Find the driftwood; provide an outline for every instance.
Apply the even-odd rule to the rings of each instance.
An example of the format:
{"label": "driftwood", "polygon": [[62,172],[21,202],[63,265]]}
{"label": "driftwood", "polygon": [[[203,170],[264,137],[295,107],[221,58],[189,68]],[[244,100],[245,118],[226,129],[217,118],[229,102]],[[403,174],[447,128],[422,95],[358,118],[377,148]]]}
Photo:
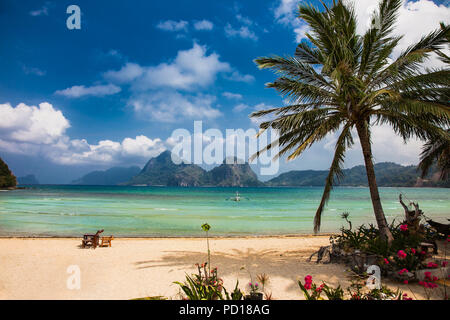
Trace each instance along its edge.
{"label": "driftwood", "polygon": [[330,258],[330,251],[331,246],[329,245],[327,246],[322,246],[318,251],[313,253],[313,254],[306,260],[310,262],[313,256],[316,255],[317,255],[317,259],[316,263],[317,263],[321,262],[324,257],[328,256],[328,261],[325,261],[322,263],[326,264],[330,263],[331,259]]}
{"label": "driftwood", "polygon": [[414,210],[409,210],[408,206],[405,205],[402,199],[402,194],[400,194],[399,197],[399,201],[403,208],[404,208],[405,214],[405,219],[408,225],[413,226],[418,226],[419,218],[423,213],[423,211],[419,209],[419,204],[413,202],[409,203],[414,206]]}

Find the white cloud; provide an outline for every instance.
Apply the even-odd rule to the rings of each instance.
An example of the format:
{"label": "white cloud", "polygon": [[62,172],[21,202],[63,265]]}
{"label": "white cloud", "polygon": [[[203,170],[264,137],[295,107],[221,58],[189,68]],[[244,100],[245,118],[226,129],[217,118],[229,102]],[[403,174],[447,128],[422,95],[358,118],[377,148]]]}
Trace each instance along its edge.
{"label": "white cloud", "polygon": [[213,29],[213,25],[214,26],[212,22],[207,20],[202,20],[194,23],[194,28],[197,30],[205,31],[209,31]]}
{"label": "white cloud", "polygon": [[240,94],[228,92],[226,92],[222,93],[223,96],[229,99],[236,99],[238,100],[243,98],[244,97]]}
{"label": "white cloud", "polygon": [[232,81],[241,82],[251,83],[252,82],[255,80],[255,77],[251,75],[248,74],[244,75],[240,73],[237,71],[233,71],[231,74],[227,75],[225,75],[225,78]]}
{"label": "white cloud", "polygon": [[236,37],[240,37],[244,39],[250,39],[254,41],[257,41],[258,39],[257,35],[246,26],[240,26],[242,27],[236,29],[231,26],[232,25],[228,23],[225,27],[225,35],[230,38]]}
{"label": "white cloud", "polygon": [[152,140],[145,136],[141,135],[134,138],[125,138],[122,142],[118,142],[109,140],[102,140],[93,145],[88,144],[86,140],[72,140],[60,148],[54,148],[50,154],[51,159],[57,163],[69,165],[80,164],[104,164],[139,163],[157,155],[166,149],[164,143],[158,138]]}
{"label": "white cloud", "polygon": [[298,13],[298,6],[301,1],[295,0],[281,0],[278,5],[274,10],[274,14],[276,22],[291,28],[293,29],[295,36],[295,40],[298,44],[304,37],[305,39],[305,34],[310,30],[307,24],[303,22],[297,17]]}
{"label": "white cloud", "polygon": [[74,86],[61,90],[56,91],[55,94],[65,96],[71,98],[76,98],[84,96],[96,96],[100,97],[102,96],[115,94],[121,91],[121,88],[117,86],[112,84],[106,85],[97,85],[89,87],[85,87],[84,85],[78,86]]}
{"label": "white cloud", "polygon": [[24,142],[49,144],[54,142],[64,133],[66,129],[70,127],[69,121],[64,117],[61,111],[55,110],[51,104],[44,102],[37,106],[29,106],[21,103],[14,107],[9,104],[0,104],[0,129],[1,139],[12,142]]}
{"label": "white cloud", "polygon": [[191,49],[178,51],[177,55],[174,61],[168,63],[164,63],[154,66],[146,67],[142,75],[133,82],[133,90],[141,91],[158,88],[168,88],[188,90],[192,90],[199,87],[205,87],[214,82],[216,75],[220,72],[227,72],[231,70],[229,63],[220,61],[219,55],[214,52],[208,55],[206,47],[195,43]]}
{"label": "white cloud", "polygon": [[[439,23],[444,22],[448,23],[450,19],[450,8],[443,5],[439,5],[429,0],[425,0],[411,1],[403,0],[403,3],[399,11],[398,16],[397,23],[394,29],[394,34],[398,36],[403,34],[403,37],[394,51],[394,58],[400,54],[404,49],[420,40],[421,37],[439,28]],[[377,8],[377,1],[369,0],[363,0],[353,1],[358,20],[357,29],[358,33],[363,34],[368,28],[373,10]],[[426,64],[428,67],[442,65],[437,57],[432,57],[430,62]]]}
{"label": "white cloud", "polygon": [[180,31],[182,30],[187,31],[188,22],[183,20],[177,21],[172,20],[168,20],[159,22],[156,27],[162,30],[167,31]]}
{"label": "white cloud", "polygon": [[135,63],[126,63],[120,70],[116,71],[112,70],[108,71],[103,74],[103,77],[109,81],[117,83],[127,83],[132,81],[141,76],[144,72],[144,68],[139,65]]}
{"label": "white cloud", "polygon": [[210,95],[183,95],[175,91],[159,91],[161,92],[139,94],[130,98],[129,105],[133,107],[134,111],[141,116],[162,122],[175,122],[190,119],[213,119],[219,117],[222,113],[217,109],[213,107],[215,101],[215,97]]}
{"label": "white cloud", "polygon": [[108,140],[102,140],[95,144],[90,144],[84,139],[71,139],[66,134],[66,130],[71,126],[60,110],[55,110],[51,104],[44,102],[37,107],[21,103],[14,107],[9,104],[0,104],[0,150],[10,153],[32,155],[39,154],[48,158],[55,163],[72,165],[77,164],[101,164],[140,163],[158,154],[166,148],[164,144],[159,138],[153,139],[140,135],[135,138],[126,138],[119,142]]}

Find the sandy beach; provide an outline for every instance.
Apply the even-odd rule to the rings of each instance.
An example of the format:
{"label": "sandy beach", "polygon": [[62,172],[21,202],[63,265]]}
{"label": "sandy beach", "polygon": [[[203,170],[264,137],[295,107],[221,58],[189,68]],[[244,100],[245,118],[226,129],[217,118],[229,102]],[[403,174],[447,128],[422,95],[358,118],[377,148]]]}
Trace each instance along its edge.
{"label": "sandy beach", "polygon": [[[148,238],[142,239],[130,238],[120,238],[113,240],[112,248],[83,249],[79,248],[80,238],[1,238],[0,243],[0,299],[130,299],[149,296],[164,296],[170,299],[179,299],[178,288],[172,281],[183,281],[186,273],[196,272],[195,263],[201,263],[207,260],[205,238]],[[348,273],[343,265],[331,264],[319,264],[305,261],[319,247],[328,244],[329,236],[298,236],[293,237],[229,238],[210,238],[212,267],[217,267],[226,287],[232,289],[238,278],[243,289],[250,279],[247,269],[254,277],[261,272],[270,275],[269,289],[275,299],[304,299],[297,283],[297,279],[303,279],[305,275],[311,274],[316,282],[325,281],[332,285],[340,284],[345,287],[350,284]],[[81,283],[80,289],[68,289],[67,280],[71,275],[66,271],[72,265],[79,266]],[[420,288],[415,291],[417,298],[422,298]],[[403,291],[409,292],[406,286],[400,285]]]}

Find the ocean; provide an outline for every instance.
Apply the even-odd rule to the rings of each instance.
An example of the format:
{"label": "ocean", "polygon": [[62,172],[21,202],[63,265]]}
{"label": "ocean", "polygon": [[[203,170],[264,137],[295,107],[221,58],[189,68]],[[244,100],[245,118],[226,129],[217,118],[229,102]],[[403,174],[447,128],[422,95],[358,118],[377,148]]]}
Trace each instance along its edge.
{"label": "ocean", "polygon": [[[323,187],[249,188],[209,188],[102,186],[40,185],[16,190],[0,192],[0,236],[80,236],[85,233],[94,233],[99,229],[104,229],[104,235],[112,235],[120,237],[174,237],[205,236],[200,226],[206,222],[211,225],[210,236],[288,235],[293,234],[307,234],[313,232],[313,218],[323,191]],[[380,188],[382,203],[388,221],[402,221],[404,213],[398,201],[398,193],[403,193],[405,202],[417,201],[427,217],[445,223],[450,216],[450,190],[438,188],[394,188]],[[333,190],[327,207],[323,214],[321,232],[336,232],[346,223],[340,216],[342,212],[349,212],[353,225],[375,223],[368,187],[338,187]],[[239,202],[228,200],[234,196],[237,190],[242,198]]]}

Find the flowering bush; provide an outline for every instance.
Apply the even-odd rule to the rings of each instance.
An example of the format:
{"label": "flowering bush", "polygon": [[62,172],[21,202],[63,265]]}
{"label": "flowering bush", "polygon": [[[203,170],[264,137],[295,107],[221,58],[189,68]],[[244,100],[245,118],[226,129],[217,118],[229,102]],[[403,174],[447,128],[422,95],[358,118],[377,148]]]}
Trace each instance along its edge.
{"label": "flowering bush", "polygon": [[339,285],[336,289],[323,282],[319,287],[312,280],[312,276],[308,275],[304,279],[304,284],[300,281],[298,281],[299,286],[303,292],[306,300],[325,300],[320,294],[324,293],[328,300],[413,300],[399,290],[395,292],[384,286],[379,289],[373,289],[366,292],[362,291],[363,287],[361,283],[355,282],[349,287],[347,288],[348,296],[345,296],[343,290]]}
{"label": "flowering bush", "polygon": [[223,280],[217,276],[217,268],[212,269],[211,273],[208,272],[206,263],[200,265],[196,264],[198,270],[198,274],[193,274],[192,276],[186,275],[186,279],[185,283],[175,282],[174,283],[179,285],[186,296],[184,299],[189,300],[242,300],[243,295],[238,287],[238,283],[237,281],[236,286],[230,297],[227,291],[223,286]]}

